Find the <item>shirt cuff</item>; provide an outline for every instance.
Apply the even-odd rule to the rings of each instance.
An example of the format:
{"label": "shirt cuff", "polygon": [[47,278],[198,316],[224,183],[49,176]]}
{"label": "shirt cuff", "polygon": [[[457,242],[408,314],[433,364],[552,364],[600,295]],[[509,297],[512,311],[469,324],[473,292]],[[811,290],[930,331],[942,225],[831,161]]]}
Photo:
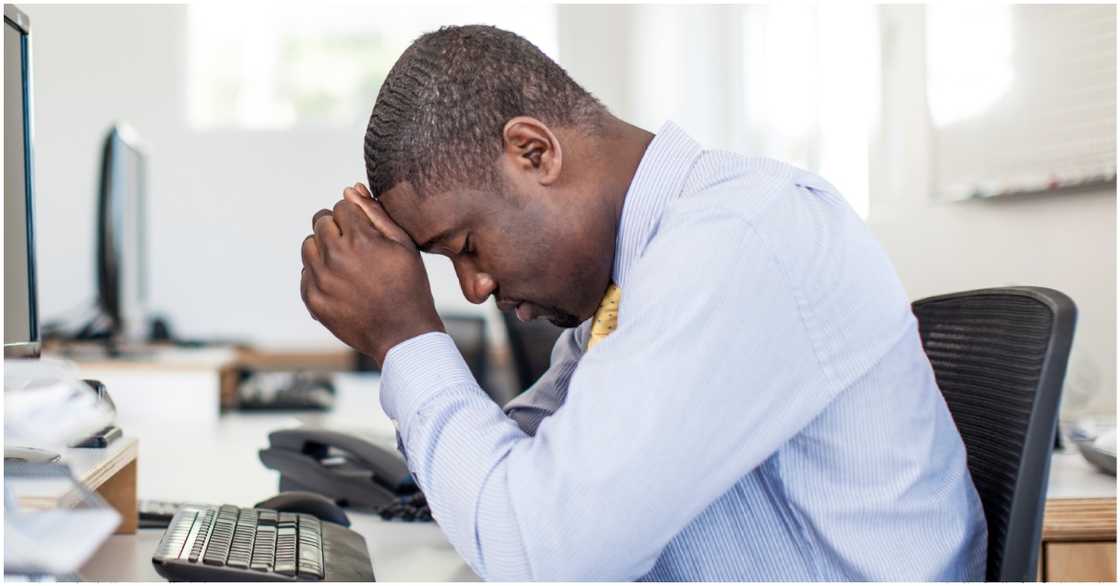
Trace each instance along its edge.
{"label": "shirt cuff", "polygon": [[441,332],[429,332],[400,343],[388,351],[382,369],[380,391],[380,402],[385,413],[401,428],[405,427],[409,418],[428,400],[442,390],[477,384],[473,376],[450,336]]}

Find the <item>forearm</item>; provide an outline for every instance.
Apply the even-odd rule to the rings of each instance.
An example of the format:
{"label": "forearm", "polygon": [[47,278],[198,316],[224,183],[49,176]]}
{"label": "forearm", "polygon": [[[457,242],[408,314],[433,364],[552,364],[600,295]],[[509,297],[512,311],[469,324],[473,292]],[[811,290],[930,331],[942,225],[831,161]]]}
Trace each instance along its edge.
{"label": "forearm", "polygon": [[[501,473],[495,474],[513,444],[528,437],[479,387],[449,339],[444,335],[430,334],[407,341],[389,352],[383,372],[382,403],[387,413],[399,424],[401,442],[411,471],[426,495],[434,517],[457,551],[480,576],[489,579],[505,576],[531,578],[516,521],[509,510],[496,510],[487,503],[503,502],[508,509],[509,495]],[[482,550],[482,535],[491,547]]]}
{"label": "forearm", "polygon": [[[603,491],[590,489],[612,464],[609,457],[589,464],[600,471],[571,470],[574,452],[527,435],[478,388],[447,336],[429,335],[413,339],[390,351],[383,374],[382,401],[387,413],[398,422],[410,469],[426,494],[434,516],[456,550],[481,577],[490,580],[590,579],[613,578],[623,580],[641,577],[655,557],[646,554],[637,565],[620,552],[631,548],[611,546],[612,541],[629,539],[632,528],[620,523],[601,530],[613,499]],[[650,552],[661,550],[650,538]]]}

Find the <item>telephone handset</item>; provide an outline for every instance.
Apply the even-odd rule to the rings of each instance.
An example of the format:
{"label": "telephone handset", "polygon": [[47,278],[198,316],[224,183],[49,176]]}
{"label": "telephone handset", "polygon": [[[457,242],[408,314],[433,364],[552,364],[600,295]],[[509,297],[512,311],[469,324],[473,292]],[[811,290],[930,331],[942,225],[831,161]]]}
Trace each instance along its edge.
{"label": "telephone handset", "polygon": [[362,433],[347,433],[311,427],[277,430],[269,434],[269,447],[258,452],[264,466],[281,472],[279,491],[300,490],[318,493],[334,500],[341,506],[380,508],[398,501],[403,497],[413,496],[419,491],[403,459],[385,438]]}

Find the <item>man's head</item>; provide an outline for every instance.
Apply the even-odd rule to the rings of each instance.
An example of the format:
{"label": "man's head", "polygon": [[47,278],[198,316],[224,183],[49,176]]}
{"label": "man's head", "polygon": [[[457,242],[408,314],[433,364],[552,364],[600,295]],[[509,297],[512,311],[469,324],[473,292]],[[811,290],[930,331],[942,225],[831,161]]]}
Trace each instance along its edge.
{"label": "man's head", "polygon": [[365,139],[365,156],[370,189],[394,220],[425,250],[451,257],[466,298],[480,304],[493,293],[505,311],[519,306],[519,317],[546,317],[559,325],[574,326],[593,313],[610,278],[618,216],[629,179],[616,177],[629,163],[608,152],[631,128],[611,116],[601,104],[536,47],[515,34],[487,26],[447,27],[420,37],[400,57],[383,84],[372,112]]}

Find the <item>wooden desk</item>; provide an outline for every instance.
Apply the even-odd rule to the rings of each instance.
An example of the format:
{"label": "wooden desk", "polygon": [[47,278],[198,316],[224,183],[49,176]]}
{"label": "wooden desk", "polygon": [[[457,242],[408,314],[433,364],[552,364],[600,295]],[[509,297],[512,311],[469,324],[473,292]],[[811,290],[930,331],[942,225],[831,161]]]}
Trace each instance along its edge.
{"label": "wooden desk", "polygon": [[[121,522],[115,533],[136,533],[138,523],[137,512],[137,468],[138,442],[136,438],[127,436],[118,439],[105,448],[70,448],[60,451],[64,462],[68,464],[75,479],[88,489],[96,492],[121,515]],[[21,492],[16,484],[12,486],[20,506],[32,510],[42,510],[75,507],[81,499],[81,494],[72,484],[68,486],[58,485],[49,487],[46,491]]]}
{"label": "wooden desk", "polygon": [[85,354],[63,349],[46,355],[76,362],[82,377],[99,380],[105,384],[117,407],[117,424],[129,435],[137,424],[147,421],[180,422],[194,424],[203,424],[217,421],[221,411],[219,402],[220,376],[223,369],[235,361],[237,355],[234,347],[221,347],[194,349],[182,349],[170,347],[152,347],[150,351],[126,358],[112,359],[92,353]]}
{"label": "wooden desk", "polygon": [[1075,452],[1055,453],[1052,460],[1049,494],[1044,515],[1041,550],[1039,558],[1039,576],[1042,581],[1081,582],[1114,582],[1116,578],[1116,479],[1095,470]]}
{"label": "wooden desk", "polygon": [[[307,370],[325,372],[351,372],[357,364],[356,353],[349,349],[276,349],[235,346],[217,346],[198,348],[181,348],[165,345],[152,345],[135,349],[135,354],[118,358],[107,357],[100,346],[88,344],[54,345],[45,350],[46,356],[75,361],[79,366],[83,377],[102,380],[118,404],[120,418],[126,422],[173,414],[175,419],[206,423],[216,421],[220,414],[237,407],[237,388],[244,372]],[[153,392],[161,393],[158,401],[148,400]]]}
{"label": "wooden desk", "polygon": [[1101,498],[1097,499],[1069,499],[1049,500],[1046,507],[1042,538],[1041,573],[1045,581],[1073,582],[1078,581],[1103,582],[1114,582],[1116,578],[1116,499]]}

